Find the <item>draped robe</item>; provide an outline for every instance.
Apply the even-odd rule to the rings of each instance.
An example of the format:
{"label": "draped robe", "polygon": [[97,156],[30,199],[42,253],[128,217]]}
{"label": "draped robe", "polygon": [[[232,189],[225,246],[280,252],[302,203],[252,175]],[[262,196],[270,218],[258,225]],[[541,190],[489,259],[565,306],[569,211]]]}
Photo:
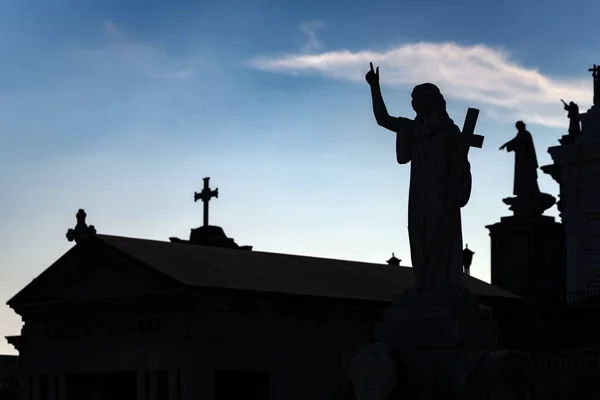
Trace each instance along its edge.
{"label": "draped robe", "polygon": [[532,196],[540,193],[537,179],[538,179],[537,173],[538,163],[532,136],[526,129],[518,132],[515,138],[506,143],[506,147],[507,151],[515,153],[514,186],[513,192],[515,196]]}
{"label": "draped robe", "polygon": [[425,125],[418,120],[399,118],[398,124],[396,150],[398,163],[402,164],[411,163],[408,217],[408,227],[412,261],[415,278],[414,292],[446,291],[457,291],[461,289],[462,275],[462,233],[460,209],[468,202],[471,190],[471,180],[470,165],[468,161],[468,146],[459,129],[450,118],[446,117],[437,120],[435,124]]}
{"label": "draped robe", "polygon": [[574,103],[570,103],[570,104],[565,106],[565,110],[569,112],[567,116],[569,119],[569,127],[568,132],[571,136],[576,137],[581,133],[579,110],[578,106]]}

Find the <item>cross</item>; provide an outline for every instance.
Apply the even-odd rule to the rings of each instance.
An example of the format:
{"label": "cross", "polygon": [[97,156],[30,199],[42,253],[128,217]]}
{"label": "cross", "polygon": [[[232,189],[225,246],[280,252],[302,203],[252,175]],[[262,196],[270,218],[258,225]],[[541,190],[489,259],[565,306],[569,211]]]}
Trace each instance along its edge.
{"label": "cross", "polygon": [[465,135],[463,138],[468,143],[467,154],[470,147],[482,148],[483,144],[484,138],[483,136],[474,134],[479,112],[479,110],[474,108],[468,108],[464,123],[462,130],[462,134]]}
{"label": "cross", "polygon": [[203,225],[208,227],[209,215],[209,202],[212,197],[218,198],[218,188],[212,191],[209,187],[209,183],[210,177],[205,177],[207,178],[203,178],[204,184],[203,190],[200,193],[194,192],[194,202],[201,200],[203,203],[203,209],[204,213],[203,218]]}
{"label": "cross", "polygon": [[594,63],[593,67],[588,69],[589,72],[592,72],[592,75],[594,79],[596,79],[598,78],[598,74],[600,71],[600,67],[595,64]]}
{"label": "cross", "polygon": [[89,237],[96,235],[96,228],[92,225],[88,226],[85,221],[87,215],[83,209],[79,209],[76,215],[77,223],[74,229],[68,229],[66,236],[69,242],[75,241],[76,245]]}
{"label": "cross", "polygon": [[594,63],[593,67],[588,69],[589,72],[592,72],[593,79],[594,85],[594,92],[593,101],[594,105],[595,105],[599,104],[600,100],[600,67],[595,64]]}

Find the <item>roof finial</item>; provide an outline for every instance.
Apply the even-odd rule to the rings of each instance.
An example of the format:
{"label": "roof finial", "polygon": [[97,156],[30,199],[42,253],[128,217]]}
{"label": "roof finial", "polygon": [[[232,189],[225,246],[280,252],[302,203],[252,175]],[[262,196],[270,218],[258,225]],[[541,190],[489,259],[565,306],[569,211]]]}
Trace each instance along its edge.
{"label": "roof finial", "polygon": [[201,200],[203,203],[203,209],[204,213],[203,218],[203,226],[209,226],[209,202],[213,197],[218,198],[218,187],[214,190],[210,189],[209,184],[210,177],[203,178],[204,183],[203,190],[199,193],[194,191],[194,202]]}
{"label": "roof finial", "polygon": [[83,209],[79,209],[76,215],[77,223],[74,229],[68,229],[66,236],[69,242],[75,241],[77,245],[89,237],[96,235],[96,228],[92,225],[88,226],[85,221],[87,215]]}
{"label": "roof finial", "polygon": [[396,257],[394,253],[392,253],[392,257],[387,261],[387,264],[393,266],[400,266],[400,264],[401,260]]}
{"label": "roof finial", "polygon": [[470,267],[472,263],[473,255],[476,253],[474,252],[468,248],[468,244],[466,244],[464,249],[463,252],[463,265],[465,274],[469,275]]}

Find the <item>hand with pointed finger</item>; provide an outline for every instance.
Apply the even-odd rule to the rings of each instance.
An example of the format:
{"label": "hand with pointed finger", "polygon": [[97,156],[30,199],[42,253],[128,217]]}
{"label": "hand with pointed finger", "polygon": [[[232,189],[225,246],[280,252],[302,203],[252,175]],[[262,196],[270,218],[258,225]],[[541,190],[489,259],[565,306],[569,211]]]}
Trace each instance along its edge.
{"label": "hand with pointed finger", "polygon": [[365,77],[370,86],[377,85],[379,84],[379,67],[378,67],[374,70],[372,62],[370,64],[370,71],[368,71]]}

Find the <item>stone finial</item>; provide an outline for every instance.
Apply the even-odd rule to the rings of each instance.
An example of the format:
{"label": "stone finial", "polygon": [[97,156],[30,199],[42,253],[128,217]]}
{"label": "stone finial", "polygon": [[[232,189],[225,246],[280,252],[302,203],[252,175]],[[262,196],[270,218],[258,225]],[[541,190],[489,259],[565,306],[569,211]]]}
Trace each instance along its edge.
{"label": "stone finial", "polygon": [[474,252],[468,248],[468,244],[466,244],[465,248],[463,251],[463,265],[465,274],[469,275],[470,268],[472,263],[473,255],[476,253]]}
{"label": "stone finial", "polygon": [[394,253],[392,253],[392,257],[388,260],[387,259],[387,264],[391,266],[400,266],[400,264],[402,260],[397,258],[396,258]]}
{"label": "stone finial", "polygon": [[87,215],[83,209],[79,209],[78,213],[76,215],[77,223],[74,229],[69,229],[67,232],[66,237],[69,242],[75,241],[76,245],[80,243],[87,238],[96,234],[96,228],[92,225],[88,226],[85,221]]}

